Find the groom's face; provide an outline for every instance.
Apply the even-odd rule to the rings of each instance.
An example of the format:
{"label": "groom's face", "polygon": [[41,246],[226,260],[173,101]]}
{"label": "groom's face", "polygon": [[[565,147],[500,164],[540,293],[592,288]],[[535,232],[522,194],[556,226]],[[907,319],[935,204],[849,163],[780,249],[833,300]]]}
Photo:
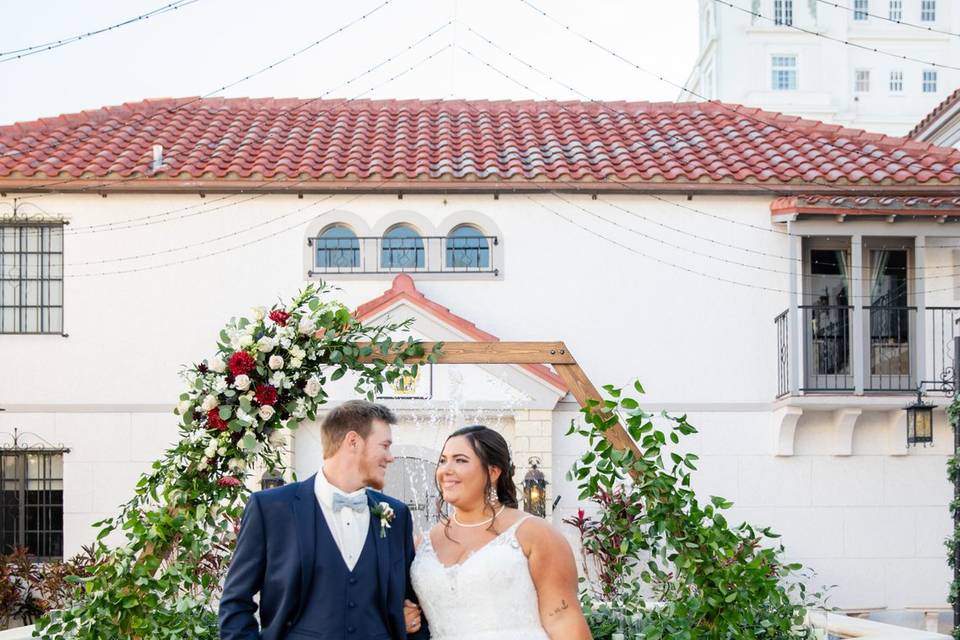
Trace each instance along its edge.
{"label": "groom's face", "polygon": [[374,419],[372,425],[372,429],[369,436],[364,440],[359,452],[359,463],[360,471],[365,485],[381,491],[385,485],[385,478],[387,466],[393,462],[395,457],[391,454],[392,436],[391,426],[382,420]]}

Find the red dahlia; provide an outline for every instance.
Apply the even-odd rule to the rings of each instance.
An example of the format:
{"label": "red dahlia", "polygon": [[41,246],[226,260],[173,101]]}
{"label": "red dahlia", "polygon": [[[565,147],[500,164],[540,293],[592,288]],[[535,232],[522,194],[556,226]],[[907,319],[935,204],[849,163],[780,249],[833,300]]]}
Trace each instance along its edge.
{"label": "red dahlia", "polygon": [[290,314],[285,311],[281,310],[274,310],[269,313],[269,318],[278,325],[283,326],[286,324],[290,316]]}
{"label": "red dahlia", "polygon": [[278,396],[277,391],[273,386],[267,385],[257,385],[255,388],[255,398],[258,404],[262,405],[273,405],[277,402]]}
{"label": "red dahlia", "polygon": [[217,482],[218,486],[223,487],[238,487],[242,484],[241,480],[235,477],[229,476],[220,478]]}
{"label": "red dahlia", "polygon": [[227,430],[228,426],[226,422],[220,417],[219,408],[213,408],[207,414],[208,429],[222,431]]}
{"label": "red dahlia", "polygon": [[228,363],[229,369],[234,376],[245,375],[256,368],[256,360],[248,353],[244,351],[239,351],[230,356]]}

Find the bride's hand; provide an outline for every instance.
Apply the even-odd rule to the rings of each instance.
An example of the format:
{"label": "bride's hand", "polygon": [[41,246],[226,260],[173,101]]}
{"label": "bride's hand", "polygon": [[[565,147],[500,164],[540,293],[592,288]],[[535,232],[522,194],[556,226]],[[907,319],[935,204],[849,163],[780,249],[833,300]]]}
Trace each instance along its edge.
{"label": "bride's hand", "polygon": [[405,600],[404,605],[404,615],[407,633],[414,633],[420,630],[421,626],[421,613],[420,609],[416,604],[409,600]]}

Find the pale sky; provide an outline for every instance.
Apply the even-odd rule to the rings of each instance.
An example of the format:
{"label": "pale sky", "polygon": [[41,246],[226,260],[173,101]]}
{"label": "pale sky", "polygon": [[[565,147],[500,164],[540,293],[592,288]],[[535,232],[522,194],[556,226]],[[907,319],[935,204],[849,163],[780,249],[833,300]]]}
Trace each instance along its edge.
{"label": "pale sky", "polygon": [[[516,0],[389,0],[388,4],[354,26],[276,68],[215,95],[262,97],[316,97],[332,90],[331,97],[422,98],[521,99],[541,98],[580,99],[577,95],[536,74],[467,31],[466,24],[510,52],[595,100],[675,100],[678,89],[632,68],[580,40]],[[0,63],[0,125],[155,97],[182,97],[208,94],[284,57],[379,6],[385,0],[356,0],[350,3],[298,0],[199,0],[189,6],[47,52]],[[681,85],[685,80],[697,56],[697,3],[693,0],[530,0],[540,8],[638,64]],[[8,0],[0,9],[0,51],[10,51],[104,27],[163,6],[173,0],[41,0],[15,3]],[[502,77],[463,51],[446,45],[461,46],[529,86],[532,92]],[[400,52],[404,54],[346,87],[338,86]],[[406,52],[407,47],[453,18],[458,21]],[[382,83],[434,54],[432,58],[388,84]]]}

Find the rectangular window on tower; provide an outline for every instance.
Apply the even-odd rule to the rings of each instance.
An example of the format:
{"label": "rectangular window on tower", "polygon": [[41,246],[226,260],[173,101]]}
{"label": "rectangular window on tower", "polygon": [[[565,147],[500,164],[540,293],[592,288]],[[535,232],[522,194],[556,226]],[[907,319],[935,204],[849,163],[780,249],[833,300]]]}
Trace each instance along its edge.
{"label": "rectangular window on tower", "polygon": [[926,22],[936,22],[936,0],[921,0],[921,21]]}
{"label": "rectangular window on tower", "polygon": [[793,0],[774,0],[774,21],[776,25],[780,25],[791,26],[793,23]]}
{"label": "rectangular window on tower", "polygon": [[853,19],[856,21],[866,21],[869,13],[869,0],[854,0],[854,4]]}
{"label": "rectangular window on tower", "polygon": [[937,70],[924,70],[922,77],[922,91],[925,93],[937,93]]}
{"label": "rectangular window on tower", "polygon": [[854,90],[858,93],[866,93],[870,91],[870,70],[866,69],[857,69],[855,72],[855,83]]}
{"label": "rectangular window on tower", "polygon": [[889,4],[888,17],[890,21],[898,22],[902,20],[902,0],[889,0]]}
{"label": "rectangular window on tower", "polygon": [[797,73],[797,55],[775,55],[771,57],[771,89],[777,91],[796,90],[798,86]]}
{"label": "rectangular window on tower", "polygon": [[894,70],[890,72],[889,89],[891,93],[903,93],[903,70]]}

